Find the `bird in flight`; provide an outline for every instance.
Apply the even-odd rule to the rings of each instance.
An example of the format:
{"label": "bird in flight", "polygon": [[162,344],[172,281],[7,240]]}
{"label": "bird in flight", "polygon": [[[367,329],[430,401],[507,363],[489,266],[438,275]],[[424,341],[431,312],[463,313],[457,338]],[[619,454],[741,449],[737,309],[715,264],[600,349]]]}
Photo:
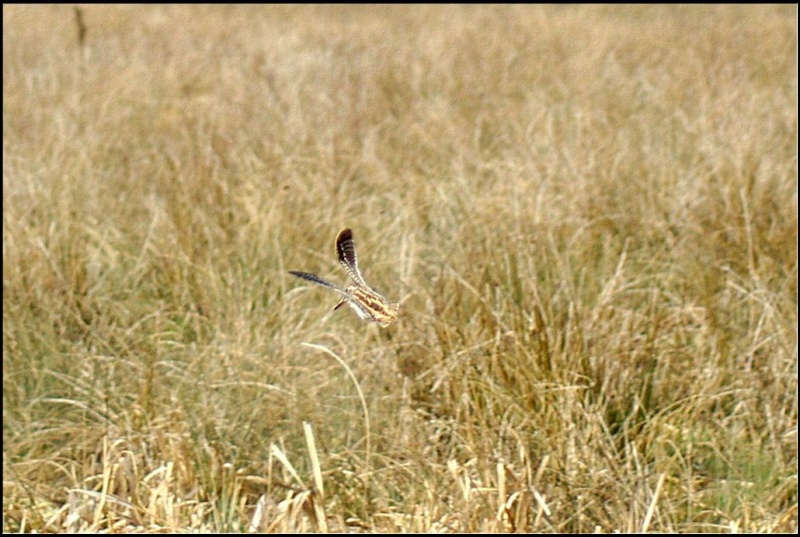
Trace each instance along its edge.
{"label": "bird in flight", "polygon": [[360,318],[378,323],[384,328],[396,321],[399,304],[391,302],[386,298],[371,288],[365,281],[358,267],[352,230],[346,227],[338,233],[336,240],[336,248],[339,261],[352,280],[352,284],[343,289],[313,274],[300,271],[288,271],[292,275],[332,289],[342,295],[341,299],[333,309],[337,311],[343,304],[349,304]]}

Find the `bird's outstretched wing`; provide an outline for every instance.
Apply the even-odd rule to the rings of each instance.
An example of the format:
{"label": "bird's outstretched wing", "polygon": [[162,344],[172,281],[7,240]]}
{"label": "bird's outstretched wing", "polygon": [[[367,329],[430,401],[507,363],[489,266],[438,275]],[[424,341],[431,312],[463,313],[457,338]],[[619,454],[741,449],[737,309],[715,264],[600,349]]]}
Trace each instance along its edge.
{"label": "bird's outstretched wing", "polygon": [[336,240],[336,246],[339,262],[354,281],[359,284],[366,285],[358,267],[354,241],[352,232],[350,228],[345,228],[338,233]]}
{"label": "bird's outstretched wing", "polygon": [[305,272],[290,270],[289,273],[299,278],[307,280],[322,286],[330,288],[338,292],[347,297],[352,296],[348,292],[342,289],[334,284],[327,281],[313,274]]}

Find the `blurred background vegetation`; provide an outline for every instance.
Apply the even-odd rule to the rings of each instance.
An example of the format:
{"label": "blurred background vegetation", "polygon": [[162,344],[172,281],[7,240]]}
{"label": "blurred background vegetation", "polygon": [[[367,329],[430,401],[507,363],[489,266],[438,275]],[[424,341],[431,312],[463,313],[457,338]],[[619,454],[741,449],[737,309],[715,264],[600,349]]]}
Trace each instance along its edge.
{"label": "blurred background vegetation", "polygon": [[[602,531],[797,531],[797,11],[795,6],[501,6],[287,7],[217,6],[3,6],[3,531],[406,531],[579,532]],[[289,269],[307,270],[342,284],[332,240],[344,225],[352,228],[367,281],[400,306],[399,322],[384,331],[346,311],[330,312],[338,298],[286,274]]]}

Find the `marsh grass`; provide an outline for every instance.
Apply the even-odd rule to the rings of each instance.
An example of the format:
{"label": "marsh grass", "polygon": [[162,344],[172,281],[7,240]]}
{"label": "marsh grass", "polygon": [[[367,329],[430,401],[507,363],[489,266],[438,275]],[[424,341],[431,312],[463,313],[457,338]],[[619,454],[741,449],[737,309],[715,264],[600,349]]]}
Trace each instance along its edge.
{"label": "marsh grass", "polygon": [[[73,6],[3,7],[3,531],[437,531],[550,532],[627,531],[797,531],[797,16],[795,7],[116,7],[84,6],[78,24]],[[298,268],[341,282],[332,240],[344,225],[354,229],[365,276],[388,298],[401,301],[399,321],[385,331],[331,308],[336,298],[287,274]]]}

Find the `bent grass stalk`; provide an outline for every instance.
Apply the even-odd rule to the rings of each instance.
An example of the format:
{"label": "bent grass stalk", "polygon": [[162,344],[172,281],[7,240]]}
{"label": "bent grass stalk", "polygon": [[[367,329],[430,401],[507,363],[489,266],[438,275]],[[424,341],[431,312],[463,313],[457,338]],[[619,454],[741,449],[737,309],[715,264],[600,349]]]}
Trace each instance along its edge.
{"label": "bent grass stalk", "polygon": [[320,351],[334,358],[345,370],[351,379],[358,393],[364,414],[365,422],[365,442],[366,440],[365,454],[366,470],[364,476],[364,480],[365,498],[368,506],[369,502],[369,477],[371,469],[370,463],[371,453],[371,434],[369,412],[366,403],[364,395],[356,378],[351,369],[345,361],[335,353],[326,347],[314,343],[302,342],[301,345]]}

